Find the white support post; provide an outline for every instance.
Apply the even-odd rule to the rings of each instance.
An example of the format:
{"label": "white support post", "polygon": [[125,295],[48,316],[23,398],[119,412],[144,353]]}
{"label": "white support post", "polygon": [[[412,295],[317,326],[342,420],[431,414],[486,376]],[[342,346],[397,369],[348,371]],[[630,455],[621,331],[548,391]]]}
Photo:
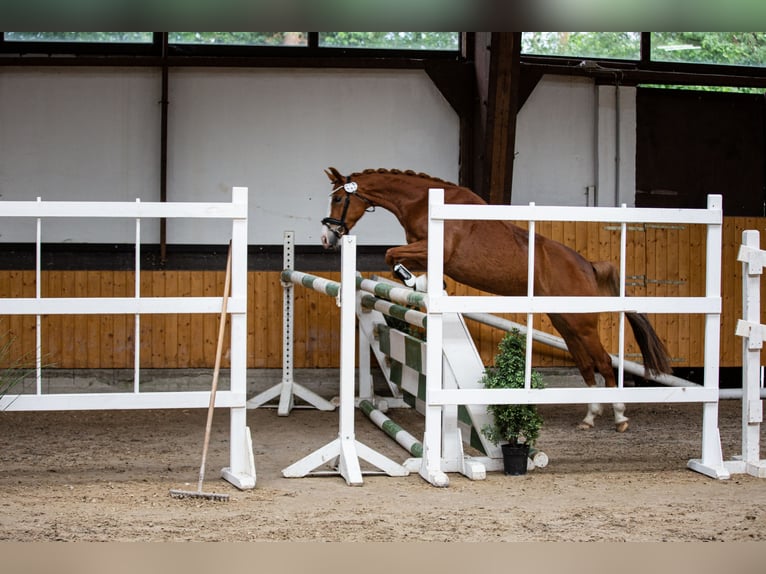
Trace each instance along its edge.
{"label": "white support post", "polygon": [[[141,282],[140,278],[141,268],[141,217],[135,218],[135,260],[134,283],[134,298],[139,302],[141,298]],[[134,393],[138,394],[140,390],[140,313],[134,313]],[[140,198],[136,198],[137,205],[140,204]]]}
{"label": "white support post", "polygon": [[763,327],[761,323],[760,283],[766,252],[760,250],[760,242],[759,231],[747,230],[742,233],[742,247],[738,258],[742,263],[743,318],[737,326],[737,335],[742,336],[742,429],[741,454],[726,462],[726,468],[733,474],[746,473],[759,478],[766,478],[766,460],[760,459],[760,437],[763,409],[760,391],[761,352],[763,345]]}
{"label": "white support post", "polygon": [[[246,420],[247,408],[244,404],[230,408],[230,466],[222,469],[221,476],[240,490],[255,488],[256,474],[253,453],[251,433]],[[242,396],[246,396],[247,384],[247,306],[230,314],[230,338],[231,342],[230,369],[230,391]],[[248,261],[247,218],[232,219],[232,234],[231,293],[224,295],[234,300],[247,300],[247,269]],[[234,204],[244,205],[243,212],[247,212],[247,188],[234,187],[232,191]]]}
{"label": "white support post", "polygon": [[[703,402],[702,459],[693,459],[688,462],[689,468],[713,478],[726,479],[730,476],[723,462],[718,424],[720,329],[720,308],[718,313],[705,313],[704,388],[715,390],[715,401]],[[721,298],[721,270],[722,214],[717,223],[708,224],[707,229],[706,256],[706,298]],[[722,196],[712,194],[708,199],[708,210],[722,212]]]}
{"label": "white support post", "polygon": [[[527,298],[531,301],[534,296],[534,280],[535,258],[535,221],[531,219],[528,223],[528,261],[527,284]],[[525,369],[524,373],[525,387],[528,391],[531,387],[532,360],[534,316],[531,312],[527,314],[526,326],[527,324],[527,332],[525,338]],[[530,207],[534,207],[534,202],[530,202]]]}
{"label": "white support post", "polygon": [[[42,392],[42,331],[41,316],[38,312],[35,317],[36,324],[35,331],[36,338],[35,351],[35,370],[36,394],[41,396]],[[42,220],[38,216],[36,227],[36,253],[35,276],[35,296],[38,301],[41,299],[41,250],[42,228]],[[37,197],[37,201],[41,202],[41,197]]]}
{"label": "white support post", "polygon": [[410,473],[407,469],[377,452],[355,439],[354,423],[356,328],[356,237],[346,235],[341,238],[342,251],[340,296],[341,306],[340,397],[338,438],[281,471],[285,478],[304,477],[321,465],[332,463],[336,468],[331,471],[312,474],[340,474],[350,486],[359,486],[363,484],[363,472],[359,462],[360,458],[373,465],[389,476],[405,476]]}
{"label": "white support post", "polygon": [[[336,408],[334,404],[294,381],[294,286],[292,282],[283,282],[283,365],[281,382],[262,392],[248,400],[247,404],[250,409],[266,406],[269,402],[278,397],[277,412],[279,416],[287,416],[296,407],[294,397],[297,396],[305,401],[309,407],[313,407],[323,411],[332,411]],[[294,231],[285,231],[283,235],[283,270],[294,270],[295,252]]]}
{"label": "white support post", "polygon": [[427,377],[426,382],[425,428],[423,444],[424,449],[420,473],[422,477],[434,486],[445,487],[449,485],[449,478],[441,468],[442,443],[443,407],[433,402],[432,396],[442,390],[443,358],[442,346],[443,330],[443,321],[442,312],[433,312],[433,303],[442,296],[444,228],[444,220],[432,217],[433,206],[444,205],[444,189],[439,189],[429,189],[428,258],[427,306],[428,311],[426,366]]}

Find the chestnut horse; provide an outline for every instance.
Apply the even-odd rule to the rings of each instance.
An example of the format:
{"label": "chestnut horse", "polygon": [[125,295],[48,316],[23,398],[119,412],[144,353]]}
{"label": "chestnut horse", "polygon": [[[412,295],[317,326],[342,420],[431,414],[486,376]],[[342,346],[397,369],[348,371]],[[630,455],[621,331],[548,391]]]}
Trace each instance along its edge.
{"label": "chestnut horse", "polygon": [[[337,248],[339,238],[350,231],[365,212],[381,207],[391,212],[405,229],[407,244],[391,248],[386,252],[386,263],[391,266],[400,263],[412,271],[427,271],[428,188],[443,188],[447,204],[487,204],[471,190],[423,174],[396,170],[369,170],[345,176],[332,167],[325,171],[333,185],[328,218],[323,219],[322,243],[326,249]],[[445,221],[444,242],[444,273],[456,281],[483,291],[503,296],[527,295],[527,267],[528,231],[506,221],[466,221]],[[591,262],[561,243],[535,235],[534,294],[542,296],[614,296],[619,295],[619,276],[611,262]],[[596,386],[596,373],[601,373],[607,387],[617,386],[610,356],[599,339],[597,313],[549,313],[551,322],[564,339],[579,371],[588,386]],[[670,372],[668,352],[644,314],[626,313],[642,354],[646,371],[657,374]],[[614,404],[615,426],[620,433],[628,429],[624,404]],[[580,428],[590,428],[601,411],[600,405],[591,404]]]}

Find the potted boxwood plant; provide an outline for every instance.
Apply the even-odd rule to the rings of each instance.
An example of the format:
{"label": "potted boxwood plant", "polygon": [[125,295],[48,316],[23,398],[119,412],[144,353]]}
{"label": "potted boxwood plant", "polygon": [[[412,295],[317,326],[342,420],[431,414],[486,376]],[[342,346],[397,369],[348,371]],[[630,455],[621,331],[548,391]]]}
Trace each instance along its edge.
{"label": "potted boxwood plant", "polygon": [[[494,420],[492,424],[485,425],[482,429],[482,433],[495,444],[500,444],[504,458],[505,474],[525,474],[530,447],[533,446],[539,435],[543,420],[535,405],[504,405],[488,405],[487,410]],[[524,388],[525,342],[519,331],[514,329],[506,334],[498,346],[499,351],[495,358],[495,367],[486,370],[482,382],[485,388]],[[545,387],[540,373],[533,371],[531,377],[531,387],[537,389]]]}

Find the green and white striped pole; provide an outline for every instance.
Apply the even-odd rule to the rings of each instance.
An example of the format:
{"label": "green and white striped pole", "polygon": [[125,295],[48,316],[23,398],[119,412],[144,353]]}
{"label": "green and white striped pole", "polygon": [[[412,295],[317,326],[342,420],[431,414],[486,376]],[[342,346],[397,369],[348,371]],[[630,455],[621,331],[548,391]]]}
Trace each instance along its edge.
{"label": "green and white striped pole", "polygon": [[423,447],[422,443],[375,407],[369,400],[362,400],[359,404],[359,408],[374,423],[415,458],[421,458],[423,454]]}

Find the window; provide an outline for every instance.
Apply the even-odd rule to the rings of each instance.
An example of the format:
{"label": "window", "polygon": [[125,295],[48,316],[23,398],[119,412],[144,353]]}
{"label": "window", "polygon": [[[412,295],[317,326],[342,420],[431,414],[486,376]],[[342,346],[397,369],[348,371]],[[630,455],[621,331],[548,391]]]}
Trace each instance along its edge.
{"label": "window", "polygon": [[320,32],[319,37],[319,47],[383,49],[416,50],[459,50],[459,33],[455,32]]}
{"label": "window", "polygon": [[651,32],[651,59],[656,61],[751,66],[766,66],[766,32]]}
{"label": "window", "polygon": [[61,42],[84,43],[153,43],[153,32],[4,32],[3,37],[6,42]]}
{"label": "window", "polygon": [[641,43],[641,32],[523,32],[522,37],[522,53],[532,55],[563,56],[602,59],[621,59],[636,60],[640,59]]}
{"label": "window", "polygon": [[176,44],[211,45],[246,46],[308,46],[308,32],[169,32],[168,39],[169,43]]}

